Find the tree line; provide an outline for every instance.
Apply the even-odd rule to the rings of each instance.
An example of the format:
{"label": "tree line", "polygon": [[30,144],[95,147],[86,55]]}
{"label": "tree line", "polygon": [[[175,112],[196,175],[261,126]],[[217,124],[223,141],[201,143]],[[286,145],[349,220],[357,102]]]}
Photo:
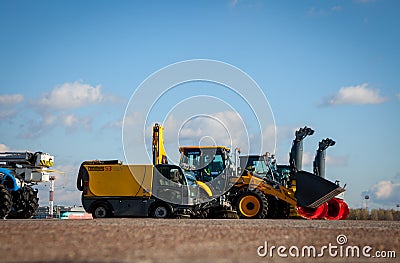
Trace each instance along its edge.
{"label": "tree line", "polygon": [[350,211],[349,215],[347,219],[350,220],[377,220],[396,221],[400,221],[400,212],[398,209],[397,211],[393,209],[371,209],[370,211],[364,208],[359,208],[355,209],[350,209]]}

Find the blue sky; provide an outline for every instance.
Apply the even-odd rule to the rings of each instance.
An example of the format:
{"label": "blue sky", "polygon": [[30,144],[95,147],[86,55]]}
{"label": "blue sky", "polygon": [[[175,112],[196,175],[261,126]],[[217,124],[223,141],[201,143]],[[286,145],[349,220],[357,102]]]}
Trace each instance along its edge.
{"label": "blue sky", "polygon": [[[315,129],[316,133],[305,141],[304,169],[309,170],[318,142],[329,136],[338,143],[328,150],[327,178],[347,183],[346,199],[352,208],[362,206],[364,193],[371,194],[370,206],[392,208],[400,202],[399,134],[400,86],[399,72],[400,64],[399,2],[382,0],[336,1],[275,1],[239,0],[235,1],[101,1],[0,1],[0,110],[1,150],[41,150],[56,155],[56,168],[67,172],[56,180],[56,203],[80,205],[80,194],[75,189],[76,172],[81,162],[90,159],[124,159],[121,123],[129,98],[138,86],[151,74],[161,68],[180,61],[201,58],[221,61],[234,65],[248,74],[257,82],[269,101],[277,127],[277,155],[279,163],[286,163],[294,129],[307,125]],[[174,98],[183,98],[196,95],[196,89],[201,90],[201,94],[213,89],[198,82]],[[238,101],[223,90],[215,89],[212,95],[232,104]],[[170,103],[165,102],[158,105],[161,122],[170,108]],[[214,115],[229,119],[229,109],[216,109]],[[47,188],[41,186],[41,205],[47,202]],[[192,128],[205,123],[193,122]],[[252,117],[244,110],[244,119]],[[178,156],[177,151],[171,154],[171,158]]]}

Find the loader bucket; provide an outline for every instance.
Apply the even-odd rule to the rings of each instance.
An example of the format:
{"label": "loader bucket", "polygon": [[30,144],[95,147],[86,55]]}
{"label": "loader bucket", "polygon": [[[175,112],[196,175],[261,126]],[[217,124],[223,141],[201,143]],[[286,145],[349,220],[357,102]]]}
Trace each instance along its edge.
{"label": "loader bucket", "polygon": [[329,201],[337,195],[345,191],[345,189],[341,187],[336,184],[314,174],[304,171],[299,171],[295,174],[296,182],[296,189],[295,196],[297,200],[297,206],[303,207],[314,208],[314,209],[320,206],[324,203]]}

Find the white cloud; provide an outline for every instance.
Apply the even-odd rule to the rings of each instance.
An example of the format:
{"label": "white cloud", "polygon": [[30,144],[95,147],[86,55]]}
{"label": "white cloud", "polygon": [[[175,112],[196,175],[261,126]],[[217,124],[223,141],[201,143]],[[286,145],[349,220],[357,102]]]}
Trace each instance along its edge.
{"label": "white cloud", "polygon": [[303,152],[303,156],[302,163],[304,165],[312,165],[313,161],[314,161],[314,157],[313,154],[312,154],[309,152]]}
{"label": "white cloud", "polygon": [[399,101],[400,99],[400,93],[396,94],[396,95]]}
{"label": "white cloud", "polygon": [[15,116],[17,112],[15,111],[17,110],[0,110],[0,119],[5,119]]}
{"label": "white cloud", "polygon": [[374,89],[368,88],[368,84],[366,83],[359,85],[355,86],[341,87],[337,94],[331,97],[325,101],[324,105],[331,105],[352,104],[379,104],[387,101],[387,98],[381,96],[378,89]]}
{"label": "white cloud", "polygon": [[58,120],[57,116],[56,116],[52,114],[44,114],[42,117],[42,122],[41,120],[40,126],[44,126],[47,127],[51,126],[56,123],[57,119]]}
{"label": "white cloud", "polygon": [[30,121],[25,129],[19,131],[18,137],[24,139],[29,139],[36,138],[44,134],[46,134],[52,129],[59,125],[65,128],[67,132],[73,132],[80,128],[91,130],[91,125],[92,119],[86,116],[84,117],[77,117],[74,113],[68,114],[64,114],[58,113],[54,114],[50,113],[44,113],[36,120]]}
{"label": "white cloud", "polygon": [[372,186],[371,187],[369,191],[370,195],[374,202],[386,204],[396,204],[399,202],[400,198],[400,183],[386,180],[383,180]]}
{"label": "white cloud", "polygon": [[24,96],[20,94],[2,94],[4,95],[0,95],[0,119],[7,119],[13,117],[17,114],[16,105],[20,103],[24,100]]}
{"label": "white cloud", "polygon": [[19,137],[22,138],[34,138],[39,136],[53,128],[59,125],[66,128],[70,132],[75,130],[78,128],[91,129],[92,116],[80,116],[75,112],[71,112],[75,109],[100,103],[106,99],[112,102],[117,101],[117,98],[113,96],[106,96],[102,94],[101,87],[100,85],[94,87],[88,84],[77,82],[65,83],[56,87],[52,90],[31,103],[39,117],[26,122],[26,128],[20,132]]}
{"label": "white cloud", "polygon": [[[270,126],[265,127],[263,131],[262,132],[262,141],[257,139],[258,135],[254,134],[250,134],[251,144],[252,142],[251,148],[256,150],[255,152],[251,152],[251,154],[265,154],[265,152],[276,153],[277,141],[286,137],[287,133],[286,128],[282,127],[277,127],[273,124],[268,125]],[[283,135],[281,136],[278,139],[278,135]]]}
{"label": "white cloud", "polygon": [[143,122],[144,116],[143,118],[143,113],[139,112],[131,112],[133,113],[126,114],[125,118],[123,120],[115,122],[113,126],[117,126],[122,127],[123,125],[127,127],[128,128],[132,128]]}
{"label": "white cloud", "polygon": [[5,152],[10,151],[10,149],[7,145],[3,144],[0,144],[0,152]]}
{"label": "white cloud", "polygon": [[276,140],[277,132],[277,127],[274,126],[274,125],[270,125],[264,129],[263,132],[263,140],[264,142],[268,142],[275,141]]}
{"label": "white cloud", "polygon": [[6,105],[12,105],[20,103],[24,100],[24,96],[20,94],[3,94],[5,95],[0,95],[0,104],[1,106]]}
{"label": "white cloud", "polygon": [[55,109],[70,109],[82,107],[92,104],[100,103],[104,99],[104,95],[102,94],[100,85],[94,87],[88,84],[84,84],[79,82],[75,82],[71,83],[65,83],[60,86],[55,87],[50,93],[45,94],[34,104],[45,107],[49,107]]}
{"label": "white cloud", "polygon": [[74,114],[69,114],[64,116],[62,121],[64,126],[65,126],[69,127],[74,126],[79,122],[77,118]]}
{"label": "white cloud", "polygon": [[90,129],[90,125],[91,119],[87,117],[78,117],[73,114],[66,114],[68,115],[64,115],[61,117],[62,125],[70,129],[74,129],[80,127],[82,127],[86,129]]}

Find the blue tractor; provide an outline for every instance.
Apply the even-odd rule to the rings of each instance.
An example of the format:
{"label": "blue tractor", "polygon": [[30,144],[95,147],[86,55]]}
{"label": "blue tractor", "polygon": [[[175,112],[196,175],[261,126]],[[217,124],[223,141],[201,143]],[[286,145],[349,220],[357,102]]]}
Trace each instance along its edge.
{"label": "blue tractor", "polygon": [[0,218],[15,218],[24,219],[31,218],[35,213],[39,205],[38,191],[32,187],[34,185],[40,182],[49,182],[49,172],[48,168],[54,164],[54,157],[42,152],[0,152]]}
{"label": "blue tractor", "polygon": [[37,191],[30,186],[25,184],[22,178],[13,174],[13,172],[5,168],[0,168],[0,178],[1,182],[0,189],[0,217],[5,218],[5,217],[12,218],[29,218],[33,216],[36,211],[38,207],[38,202]]}

